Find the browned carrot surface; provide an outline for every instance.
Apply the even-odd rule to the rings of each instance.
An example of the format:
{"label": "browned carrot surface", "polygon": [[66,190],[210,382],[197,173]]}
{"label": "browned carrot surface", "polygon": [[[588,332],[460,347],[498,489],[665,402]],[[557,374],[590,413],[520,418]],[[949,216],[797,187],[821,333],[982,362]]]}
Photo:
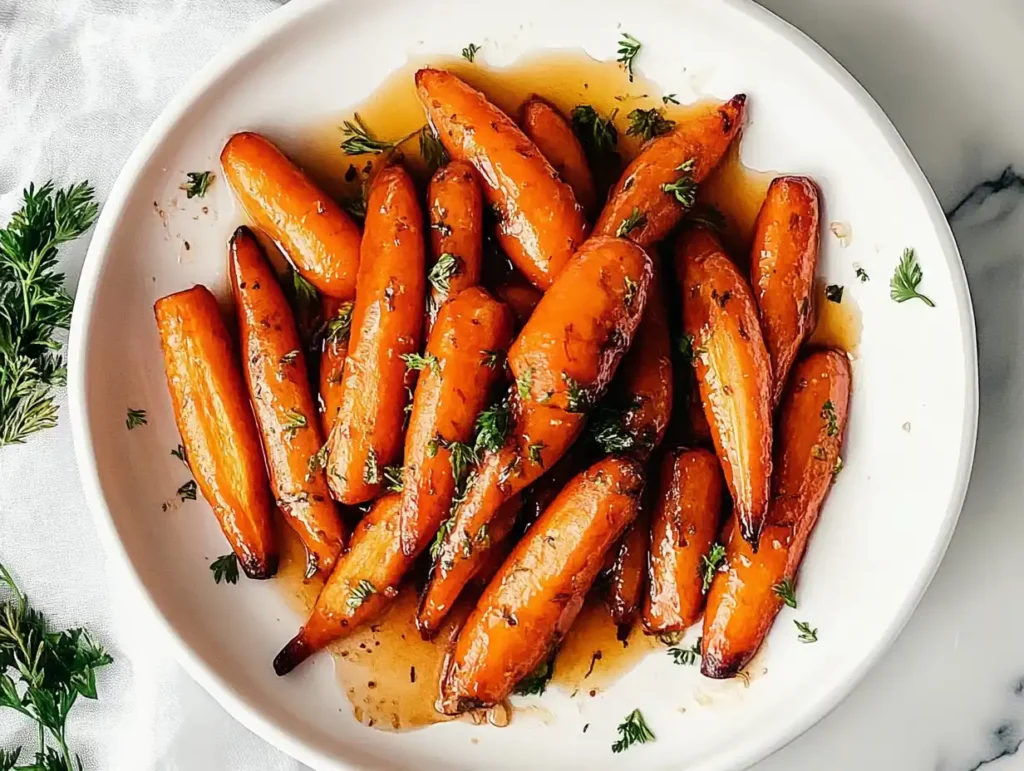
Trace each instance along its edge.
{"label": "browned carrot surface", "polygon": [[547,657],[572,625],[610,547],[636,515],[643,482],[641,467],[634,461],[608,457],[573,479],[518,544],[485,591],[459,635],[442,682],[441,708],[449,715],[496,703],[506,697],[517,683]]}
{"label": "browned carrot surface", "polygon": [[428,306],[431,324],[443,303],[463,290],[480,282],[482,263],[483,224],[483,196],[472,164],[464,161],[453,161],[438,170],[431,179],[428,192],[428,210],[430,221],[430,299]]}
{"label": "browned carrot surface", "polygon": [[329,492],[321,450],[324,440],[310,388],[307,369],[298,332],[287,301],[274,272],[251,231],[240,226],[230,240],[230,273],[238,319],[242,364],[261,437],[272,490],[279,508],[307,550],[307,578],[319,571],[329,573],[343,545],[344,534],[341,520]]}
{"label": "browned carrot surface", "polygon": [[414,560],[402,554],[398,532],[400,495],[390,494],[377,500],[355,529],[348,549],[340,558],[317,599],[311,614],[300,631],[282,650],[273,661],[278,676],[286,674],[311,655],[331,642],[344,636],[363,623],[380,615],[397,594],[400,582]]}
{"label": "browned carrot surface", "polygon": [[535,481],[561,458],[579,435],[591,404],[603,394],[634,334],[642,314],[651,275],[651,261],[642,249],[622,239],[593,239],[584,246],[544,297],[509,351],[509,363],[516,380],[511,399],[512,427],[502,448],[484,454],[464,498],[454,513],[454,524],[442,549],[448,560],[435,566],[427,593],[440,598],[435,604],[446,613],[465,584],[460,541],[465,533],[472,539],[487,533],[488,524],[505,501]]}
{"label": "browned carrot surface", "polygon": [[319,368],[319,405],[322,428],[325,436],[329,436],[332,426],[341,406],[341,388],[345,362],[348,352],[353,306],[352,301],[341,301],[325,295],[321,299],[321,313],[323,321],[323,337]]}
{"label": "browned carrot surface", "polygon": [[680,123],[674,130],[647,143],[636,158],[629,164],[613,188],[594,228],[594,235],[614,236],[620,235],[646,247],[664,239],[693,204],[696,186],[706,178],[724,155],[729,145],[738,134],[744,117],[746,96],[741,94],[701,115]]}
{"label": "browned carrot surface", "polygon": [[808,177],[778,177],[772,181],[757,219],[751,253],[751,283],[758,305],[764,340],[771,361],[773,376],[773,404],[779,404],[790,368],[802,343],[810,333],[814,323],[813,300],[814,277],[819,248],[819,192],[816,184]]}
{"label": "browned carrot surface", "polygon": [[321,190],[270,141],[257,133],[243,132],[230,137],[221,154],[221,162],[225,177],[250,220],[280,245],[300,273],[322,293],[346,300],[354,298],[360,254],[360,231],[358,225],[325,192]]}
{"label": "browned carrot surface", "polygon": [[613,621],[621,627],[626,627],[620,633],[627,632],[640,610],[647,581],[647,566],[650,543],[650,522],[649,506],[641,505],[640,511],[619,542],[611,550],[614,560],[608,574],[609,584],[607,599],[608,608]]}
{"label": "browned carrot surface", "polygon": [[444,146],[453,159],[469,161],[478,172],[485,197],[498,216],[498,238],[503,249],[523,274],[540,289],[545,290],[551,285],[584,239],[587,228],[582,207],[577,203],[571,187],[561,179],[548,161],[512,120],[477,91],[450,72],[433,69],[420,69],[415,76],[417,91]]}
{"label": "browned carrot surface", "polygon": [[652,523],[649,571],[650,582],[644,604],[643,621],[648,633],[659,634],[683,631],[698,619],[704,606],[705,596],[703,573],[704,559],[709,553],[719,531],[723,494],[722,473],[715,455],[707,450],[679,448],[666,454],[662,463],[655,510]]}
{"label": "browned carrot surface", "polygon": [[852,374],[847,356],[837,351],[828,350],[811,353],[796,363],[780,407],[772,504],[757,552],[733,530],[726,546],[726,571],[717,573],[708,596],[704,625],[702,672],[709,677],[732,677],[750,661],[765,637],[783,603],[781,595],[784,580],[792,586],[822,504],[840,466],[840,450],[848,413]]}
{"label": "browned carrot surface", "polygon": [[369,191],[359,276],[359,286],[352,316],[351,337],[342,386],[340,409],[329,442],[328,479],[336,499],[348,505],[372,500],[381,488],[384,466],[394,463],[401,455],[407,380],[406,362],[401,358],[419,350],[425,297],[423,218],[411,177],[399,166],[389,166],[376,176]]}
{"label": "browned carrot surface", "polygon": [[191,471],[204,498],[208,501],[246,575],[251,578],[269,578],[277,572],[278,558],[272,519],[272,501],[257,430],[252,413],[235,346],[218,309],[217,301],[206,287],[198,286],[160,299],[154,305],[170,395],[177,424]]}
{"label": "browned carrot surface", "polygon": [[518,272],[514,272],[494,287],[494,293],[496,297],[511,308],[515,316],[518,328],[522,327],[533,313],[542,296],[541,292],[526,280]]}
{"label": "browned carrot surface", "polygon": [[400,533],[404,553],[414,557],[428,545],[449,512],[457,483],[453,471],[457,469],[463,478],[468,471],[466,452],[457,445],[472,445],[475,419],[490,399],[492,387],[503,371],[504,355],[512,336],[512,316],[507,307],[495,301],[480,287],[464,290],[442,307],[429,337],[424,357],[425,365],[419,375],[406,439]]}
{"label": "browned carrot surface", "polygon": [[523,105],[521,123],[524,131],[563,179],[570,185],[578,202],[589,216],[593,217],[597,210],[598,199],[594,180],[590,170],[584,149],[575,135],[570,124],[555,107],[540,97],[534,96]]}
{"label": "browned carrot surface", "polygon": [[696,228],[684,232],[679,239],[676,250],[676,267],[683,296],[683,327],[691,339],[701,399],[744,538],[756,545],[767,513],[772,465],[772,430],[771,365],[762,338],[756,304],[749,287],[714,235],[706,229]]}

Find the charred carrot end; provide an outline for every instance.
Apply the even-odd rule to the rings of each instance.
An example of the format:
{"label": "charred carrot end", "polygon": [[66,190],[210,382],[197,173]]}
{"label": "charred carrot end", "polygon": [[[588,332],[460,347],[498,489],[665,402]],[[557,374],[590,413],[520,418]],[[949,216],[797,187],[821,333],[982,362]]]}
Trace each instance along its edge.
{"label": "charred carrot end", "polygon": [[287,675],[316,651],[307,643],[301,631],[278,653],[273,662],[274,671],[279,676]]}

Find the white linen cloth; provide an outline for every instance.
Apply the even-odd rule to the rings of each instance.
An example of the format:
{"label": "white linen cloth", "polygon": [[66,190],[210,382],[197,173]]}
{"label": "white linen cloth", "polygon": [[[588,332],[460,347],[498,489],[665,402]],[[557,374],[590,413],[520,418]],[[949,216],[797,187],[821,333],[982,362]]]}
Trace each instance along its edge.
{"label": "white linen cloth", "polygon": [[[86,769],[101,771],[295,771],[304,768],[247,731],[185,674],[165,648],[148,632],[137,603],[102,550],[79,484],[62,392],[60,421],[56,429],[31,436],[27,444],[0,449],[0,558],[35,604],[58,626],[87,626],[113,655],[114,664],[100,671],[98,701],[80,700],[68,719],[72,751],[80,753]],[[89,179],[101,203],[131,150],[169,99],[223,44],[280,3],[273,0],[0,0],[0,223],[5,224],[27,184],[53,178],[58,185]],[[23,763],[30,759],[37,743],[30,722],[6,710],[0,713],[0,750],[24,744]],[[71,289],[76,285],[88,235],[63,251],[62,263]]]}

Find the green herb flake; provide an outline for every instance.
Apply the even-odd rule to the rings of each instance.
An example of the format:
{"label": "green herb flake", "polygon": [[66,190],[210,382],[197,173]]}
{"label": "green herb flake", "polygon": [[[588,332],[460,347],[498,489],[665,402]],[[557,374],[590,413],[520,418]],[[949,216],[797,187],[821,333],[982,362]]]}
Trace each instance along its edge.
{"label": "green herb flake", "polygon": [[916,258],[914,249],[906,248],[890,282],[890,298],[899,304],[915,298],[919,299],[929,307],[935,307],[934,301],[917,291],[923,277],[923,272]]}
{"label": "green herb flake", "polygon": [[419,134],[419,150],[421,158],[431,173],[449,162],[449,156],[438,136],[430,125],[424,125]]}
{"label": "green herb flake", "polygon": [[654,741],[656,737],[646,723],[639,709],[634,709],[617,728],[620,739],[611,745],[613,753],[619,753],[634,745]]}
{"label": "green herb flake", "polygon": [[598,445],[605,454],[615,454],[630,451],[637,443],[636,438],[626,427],[626,414],[621,410],[606,406],[600,406],[590,422],[588,429],[594,442]]}
{"label": "green herb flake", "polygon": [[177,497],[183,502],[187,500],[197,500],[197,484],[194,480],[190,480],[178,488],[176,492]]}
{"label": "green herb flake", "polygon": [[441,294],[447,296],[450,290],[450,279],[460,274],[462,270],[462,260],[453,254],[445,252],[438,259],[428,273],[428,280],[434,289]]}
{"label": "green herb flake", "polygon": [[354,302],[345,302],[340,305],[337,312],[334,317],[326,321],[323,328],[323,338],[325,342],[333,344],[340,344],[349,340],[351,332],[352,316],[354,306]]}
{"label": "green herb flake", "polygon": [[483,365],[491,369],[497,369],[500,365],[505,356],[505,352],[500,350],[491,350],[489,349],[481,351]]}
{"label": "green herb flake", "polygon": [[528,457],[530,461],[544,468],[542,450],[547,446],[543,441],[531,444],[527,448]]}
{"label": "green herb flake", "polygon": [[622,64],[628,76],[629,81],[632,82],[634,78],[634,66],[635,60],[643,46],[638,40],[628,33],[623,33],[619,41],[617,53],[618,53],[617,61]]}
{"label": "green herb flake", "polygon": [[832,437],[838,436],[839,432],[839,428],[838,417],[832,400],[827,400],[822,407],[820,415],[826,422],[826,430],[827,436]]}
{"label": "green herb flake", "polygon": [[365,579],[360,579],[356,585],[350,592],[349,596],[346,601],[346,605],[350,611],[355,611],[373,595],[377,593],[377,590],[373,583]]}
{"label": "green herb flake", "polygon": [[329,452],[329,444],[325,443],[318,451],[311,456],[307,464],[307,481],[311,481],[317,473],[327,467]]}
{"label": "green herb flake", "polygon": [[694,339],[693,335],[686,334],[681,337],[678,346],[683,363],[692,366],[694,363],[696,351],[694,347]]}
{"label": "green herb flake", "polygon": [[476,435],[474,446],[477,452],[488,451],[495,452],[501,449],[506,441],[511,422],[510,408],[507,399],[496,403],[481,411],[475,422]]}
{"label": "green herb flake", "polygon": [[147,414],[145,409],[135,409],[129,408],[127,411],[127,417],[125,423],[128,430],[132,430],[136,428],[147,424]]}
{"label": "green herb flake", "polygon": [[863,267],[855,267],[855,274],[862,284],[869,280],[869,276]]}
{"label": "green herb flake", "polygon": [[182,462],[186,467],[190,469],[190,465],[187,459],[185,449],[182,444],[178,444],[176,449],[171,449],[170,454]]}
{"label": "green herb flake", "polygon": [[675,93],[662,96],[663,105],[673,104],[678,105],[680,103],[676,97]]}
{"label": "green herb flake", "polygon": [[463,48],[461,53],[462,57],[471,63],[475,61],[475,56],[480,49],[481,48],[474,43],[470,43],[468,46]]}
{"label": "green herb flake", "polygon": [[774,593],[783,600],[784,604],[794,609],[798,607],[795,595],[795,588],[791,579],[788,576],[779,583],[773,586]]}
{"label": "green herb flake", "polygon": [[660,110],[656,108],[642,109],[637,107],[626,116],[630,126],[626,130],[627,135],[640,137],[643,141],[647,141],[670,132],[675,125],[675,121],[666,118]]}
{"label": "green herb flake", "polygon": [[307,427],[308,423],[306,418],[301,412],[291,407],[285,414],[285,419],[282,423],[282,431],[285,436],[294,437],[299,429]]}
{"label": "green herb flake", "polygon": [[709,553],[701,557],[702,587],[702,592],[706,595],[710,588],[716,573],[725,562],[726,554],[725,547],[719,543],[714,543],[711,547]]}
{"label": "green herb flake", "polygon": [[368,452],[363,471],[363,480],[366,485],[374,485],[379,484],[381,480],[380,475],[380,470],[375,449],[371,447]]}
{"label": "green herb flake", "polygon": [[187,181],[178,187],[186,192],[187,199],[191,199],[195,197],[201,198],[205,197],[207,191],[215,178],[213,172],[209,171],[203,171],[201,172],[187,172],[186,177]]}
{"label": "green herb flake", "polygon": [[429,550],[431,559],[436,562],[442,550],[444,543],[448,537],[454,525],[455,516],[451,515],[443,522],[437,532]]}
{"label": "green herb flake", "polygon": [[693,176],[695,165],[694,159],[690,159],[675,169],[682,174],[674,183],[665,183],[661,185],[661,191],[673,196],[680,205],[687,209],[691,208],[695,205],[698,186]]}
{"label": "green herb flake", "polygon": [[406,363],[407,369],[411,370],[420,371],[429,368],[436,375],[440,375],[441,369],[440,360],[435,356],[431,354],[419,355],[421,354],[410,353],[412,354],[402,354],[400,358]]}
{"label": "green herb flake", "polygon": [[646,215],[640,212],[639,207],[634,206],[631,214],[624,219],[616,231],[616,237],[620,238],[624,238],[633,231],[646,225],[647,219]]}
{"label": "green herb flake", "polygon": [[590,105],[578,105],[571,111],[570,115],[573,131],[583,146],[588,157],[594,160],[615,154],[618,138],[618,132],[613,122],[617,111],[613,112],[607,119],[601,117],[599,113]]}
{"label": "green herb flake", "polygon": [[806,644],[818,642],[818,632],[817,628],[811,628],[809,624],[805,622],[794,620],[794,623],[798,631],[798,640]]}
{"label": "green herb flake", "polygon": [[230,584],[237,584],[239,577],[239,565],[237,557],[234,553],[230,553],[217,558],[208,567],[213,573],[214,580],[217,585],[222,582]]}
{"label": "green herb flake", "polygon": [[832,480],[834,484],[838,476],[844,467],[844,463],[842,457],[837,457],[835,465],[832,472]]}
{"label": "green herb flake", "polygon": [[419,128],[397,141],[387,141],[374,138],[369,132],[358,113],[354,113],[352,121],[343,121],[342,133],[345,138],[340,146],[345,155],[356,155],[377,154],[395,149],[413,136],[420,134],[423,128]]}
{"label": "green herb flake", "polygon": [[683,648],[675,647],[668,649],[667,653],[672,657],[674,664],[682,666],[691,666],[699,662],[701,655],[702,638],[698,638],[696,642],[689,648]]}
{"label": "green herb flake", "polygon": [[549,657],[536,666],[534,670],[519,681],[513,689],[514,694],[523,696],[534,695],[538,696],[543,694],[554,673],[554,657]]}
{"label": "green herb flake", "polygon": [[516,381],[516,385],[519,396],[523,400],[529,400],[531,395],[533,382],[533,372],[532,368],[527,368]]}
{"label": "green herb flake", "polygon": [[623,303],[627,309],[632,309],[637,297],[639,286],[638,282],[628,276],[624,276],[624,288]]}
{"label": "green herb flake", "polygon": [[591,405],[591,397],[585,388],[577,381],[566,373],[562,372],[562,378],[567,390],[566,394],[567,408],[568,412],[581,413],[587,411]]}
{"label": "green herb flake", "polygon": [[403,478],[404,468],[400,465],[386,465],[383,469],[383,476],[385,488],[390,492],[397,493],[401,493],[404,488]]}

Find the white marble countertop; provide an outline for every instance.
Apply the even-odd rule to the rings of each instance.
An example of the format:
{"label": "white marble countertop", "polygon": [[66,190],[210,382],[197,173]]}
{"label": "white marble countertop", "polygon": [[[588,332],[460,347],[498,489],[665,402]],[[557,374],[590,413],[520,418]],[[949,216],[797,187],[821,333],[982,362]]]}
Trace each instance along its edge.
{"label": "white marble countertop", "polygon": [[[1024,113],[1020,77],[1024,69],[1024,4],[1019,0],[898,0],[763,0],[763,4],[814,37],[855,75],[888,113],[918,159],[950,216],[970,280],[980,345],[981,415],[977,457],[967,502],[946,558],[924,600],[896,644],[846,701],[820,724],[756,768],[761,771],[897,769],[951,771],[1024,769],[1024,616],[1019,611],[1024,535],[1024,373],[1015,354],[1024,329],[1024,175]],[[33,179],[93,180],[102,198],[141,132],[177,88],[223,42],[276,4],[270,0],[0,0],[0,104],[31,104],[19,114],[0,109],[0,221],[5,220],[22,186]],[[67,423],[23,446],[0,451],[0,559],[21,577],[36,603],[62,623],[87,624],[113,650],[118,662],[103,676],[100,701],[83,706],[70,727],[87,767],[122,771],[146,769],[295,769],[300,768],[236,724],[133,624],[134,609],[101,555],[75,472]],[[42,51],[83,63],[78,77],[37,78],[32,72],[32,56]],[[29,736],[0,717],[0,748]],[[69,282],[75,283],[85,244],[65,254]],[[53,572],[54,555],[74,566],[72,570]]]}

